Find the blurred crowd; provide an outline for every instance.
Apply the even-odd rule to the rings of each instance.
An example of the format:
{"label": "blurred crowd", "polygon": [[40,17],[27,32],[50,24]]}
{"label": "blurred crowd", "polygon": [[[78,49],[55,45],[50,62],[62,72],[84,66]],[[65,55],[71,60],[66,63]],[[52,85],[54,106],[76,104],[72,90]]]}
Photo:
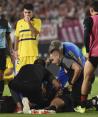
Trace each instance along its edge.
{"label": "blurred crowd", "polygon": [[26,3],[32,3],[34,6],[34,13],[36,17],[40,17],[43,21],[46,19],[50,20],[52,19],[57,20],[58,18],[67,17],[72,18],[76,18],[83,19],[85,15],[85,11],[88,7],[88,3],[89,4],[91,0],[0,0],[0,2],[3,6],[3,12],[8,19],[12,24],[15,24],[17,20],[21,18],[22,16],[22,6]]}

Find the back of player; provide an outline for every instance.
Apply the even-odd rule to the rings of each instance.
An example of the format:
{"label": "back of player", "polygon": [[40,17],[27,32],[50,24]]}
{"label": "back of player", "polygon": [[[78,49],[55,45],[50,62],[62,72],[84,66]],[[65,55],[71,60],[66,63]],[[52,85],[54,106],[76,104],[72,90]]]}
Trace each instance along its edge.
{"label": "back of player", "polygon": [[85,62],[85,58],[82,53],[82,52],[79,47],[74,44],[70,42],[64,42],[63,45],[63,53],[66,57],[74,59],[76,62],[83,66],[84,66]]}

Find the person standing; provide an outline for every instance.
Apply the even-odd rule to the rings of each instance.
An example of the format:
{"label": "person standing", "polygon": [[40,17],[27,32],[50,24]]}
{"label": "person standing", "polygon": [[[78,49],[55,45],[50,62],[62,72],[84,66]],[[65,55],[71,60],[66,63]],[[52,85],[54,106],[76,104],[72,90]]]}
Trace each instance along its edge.
{"label": "person standing", "polygon": [[87,16],[84,20],[84,42],[86,49],[86,54],[87,60],[84,67],[84,78],[81,91],[81,106],[78,106],[76,109],[77,112],[84,113],[86,110],[85,105],[86,99],[87,101],[88,92],[89,92],[88,90],[91,83],[92,77],[93,74],[98,65],[98,1],[92,1],[92,2],[90,6],[90,12],[91,16]]}
{"label": "person standing", "polygon": [[14,54],[16,60],[17,58],[16,71],[18,72],[22,66],[26,65],[27,64],[33,64],[36,59],[38,55],[38,40],[37,40],[39,36],[40,30],[41,32],[41,20],[38,18],[36,18],[34,17],[33,8],[32,4],[31,4],[27,3],[29,4],[25,4],[23,8],[23,13],[24,17],[17,22],[15,34],[16,40],[15,38]]}
{"label": "person standing", "polygon": [[0,97],[1,97],[3,92],[4,86],[4,79],[3,81],[4,72],[6,68],[6,61],[7,51],[9,48],[9,51],[12,51],[11,41],[9,36],[11,35],[9,35],[11,31],[11,27],[3,14],[3,9],[1,4],[0,6]]}

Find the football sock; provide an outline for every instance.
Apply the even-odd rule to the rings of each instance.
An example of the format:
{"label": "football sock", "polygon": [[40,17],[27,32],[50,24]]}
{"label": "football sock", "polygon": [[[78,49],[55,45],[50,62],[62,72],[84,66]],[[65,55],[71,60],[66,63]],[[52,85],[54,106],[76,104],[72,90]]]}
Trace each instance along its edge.
{"label": "football sock", "polygon": [[82,107],[86,107],[86,103],[88,95],[81,95],[81,105]]}

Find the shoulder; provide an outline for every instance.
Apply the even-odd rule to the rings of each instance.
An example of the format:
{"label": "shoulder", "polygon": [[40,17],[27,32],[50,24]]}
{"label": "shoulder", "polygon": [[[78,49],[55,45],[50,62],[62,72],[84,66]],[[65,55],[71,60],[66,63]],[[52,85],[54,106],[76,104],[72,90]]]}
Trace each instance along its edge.
{"label": "shoulder", "polygon": [[75,45],[71,42],[63,42],[64,45]]}
{"label": "shoulder", "polygon": [[74,48],[72,47],[77,48],[77,47],[74,43],[70,42],[64,42],[63,45],[67,48]]}
{"label": "shoulder", "polygon": [[17,24],[23,23],[24,21],[24,19],[21,19],[17,21]]}
{"label": "shoulder", "polygon": [[33,18],[32,22],[33,21],[38,22],[41,22],[41,19],[39,18]]}
{"label": "shoulder", "polygon": [[84,24],[89,24],[93,23],[93,18],[89,16],[90,17],[85,17],[84,22]]}
{"label": "shoulder", "polygon": [[72,65],[75,61],[72,59],[65,57],[62,59],[62,63],[64,66],[64,68],[69,69],[70,69]]}

